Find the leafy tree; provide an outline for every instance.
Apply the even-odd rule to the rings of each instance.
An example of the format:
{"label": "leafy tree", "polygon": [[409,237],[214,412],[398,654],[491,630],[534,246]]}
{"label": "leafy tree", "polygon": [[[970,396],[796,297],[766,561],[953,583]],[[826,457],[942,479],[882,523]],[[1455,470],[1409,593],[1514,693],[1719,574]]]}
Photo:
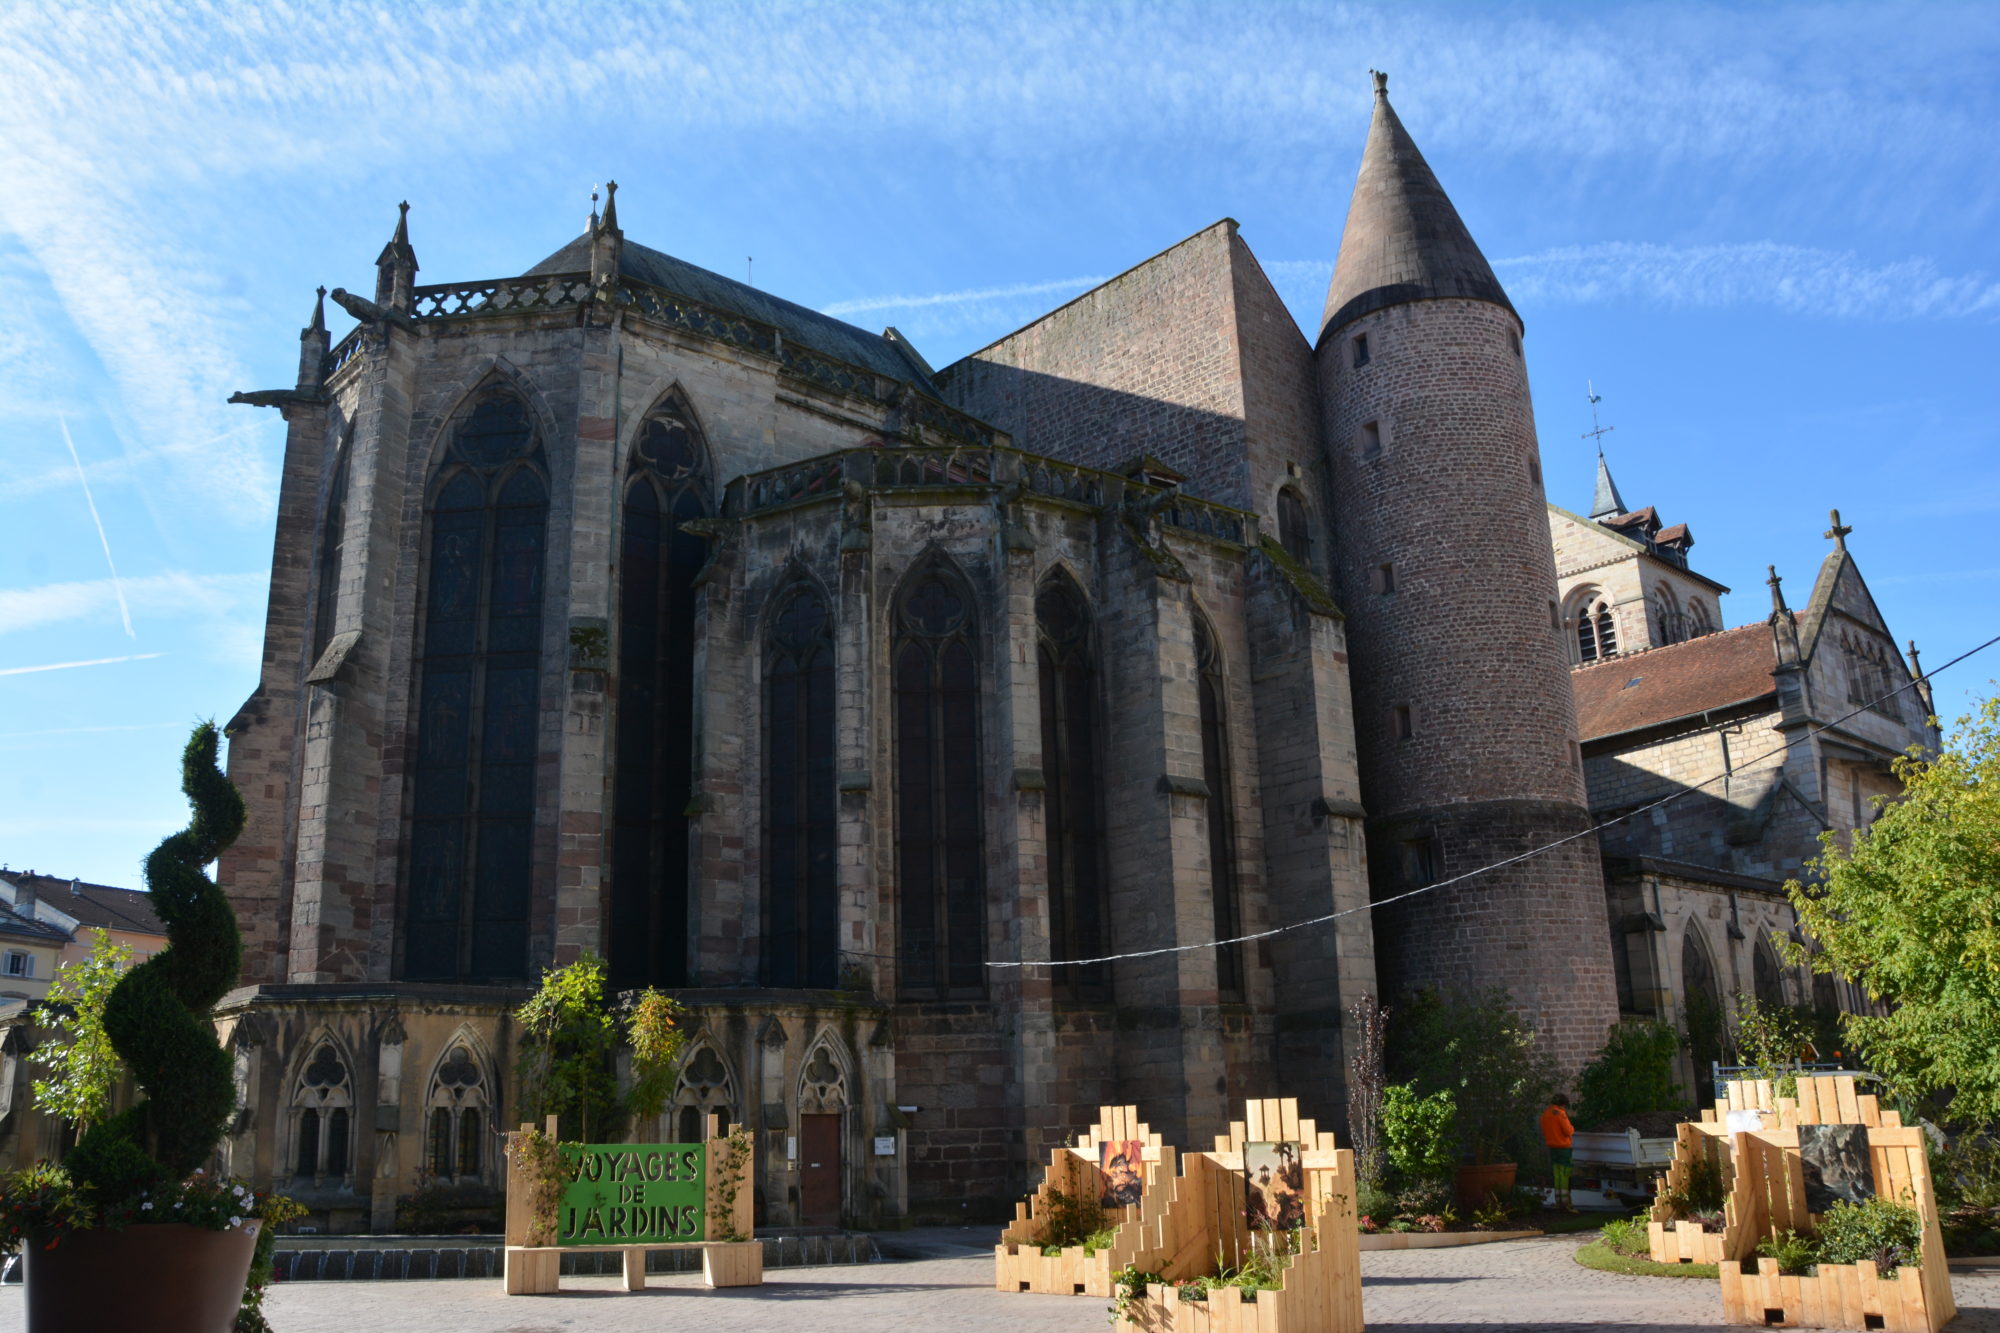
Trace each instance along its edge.
{"label": "leafy tree", "polygon": [[1394,1084],[1383,1088],[1380,1101],[1381,1133],[1386,1145],[1386,1153],[1400,1183],[1451,1177],[1457,1158],[1457,1110],[1450,1091],[1439,1091],[1420,1098],[1408,1084]]}
{"label": "leafy tree", "polygon": [[1822,835],[1823,854],[1809,865],[1818,881],[1786,885],[1803,927],[1820,947],[1811,953],[1790,945],[1788,955],[1820,972],[1856,978],[1889,1013],[1843,1016],[1844,1035],[1903,1096],[1949,1095],[1954,1118],[1987,1123],[2000,1115],[2000,932],[2000,697],[1963,719],[1935,760],[1912,753],[1895,763],[1905,794],[1883,803],[1872,828],[1854,833],[1848,848],[1832,835]]}
{"label": "leafy tree", "polygon": [[91,951],[84,960],[59,967],[43,1004],[34,1007],[30,1018],[45,1030],[64,1030],[68,1036],[45,1038],[32,1060],[49,1071],[49,1078],[32,1080],[32,1089],[39,1107],[72,1123],[80,1137],[109,1113],[111,1096],[125,1071],[104,1025],[104,1010],[112,990],[133,956],[129,946],[113,942],[109,930],[94,927],[89,933]]}
{"label": "leafy tree", "polygon": [[1675,1110],[1683,1106],[1680,1087],[1671,1076],[1680,1041],[1672,1028],[1661,1021],[1613,1023],[1600,1054],[1580,1072],[1578,1087],[1579,1101],[1577,1123],[1591,1127],[1637,1113]]}
{"label": "leafy tree", "polygon": [[618,1094],[615,1058],[622,1024],[605,994],[605,963],[588,952],[566,968],[548,970],[537,993],[515,1013],[524,1030],[519,1069],[524,1113],[534,1121],[552,1113],[580,1141],[606,1141],[621,1132],[626,1114],[645,1119],[659,1114],[672,1092],[678,1057],[686,1036],[678,1021],[685,1011],[678,1002],[655,988],[625,993],[622,1030],[631,1051],[632,1088],[622,1100]]}
{"label": "leafy tree", "polygon": [[1779,1004],[1763,1004],[1749,994],[1738,994],[1734,1040],[1741,1059],[1755,1069],[1757,1078],[1779,1079],[1789,1072],[1794,1072],[1806,1049],[1814,1043],[1814,1025],[1809,1008]]}
{"label": "leafy tree", "polygon": [[515,1013],[524,1030],[520,1060],[523,1111],[533,1123],[552,1113],[559,1118],[559,1131],[567,1128],[577,1141],[592,1141],[593,1128],[601,1139],[611,1134],[618,1113],[615,1071],[612,1063],[616,1041],[616,1024],[604,997],[605,963],[588,952],[567,967],[545,971],[539,991]]}
{"label": "leafy tree", "polygon": [[1449,1090],[1457,1109],[1457,1123],[1472,1160],[1479,1163],[1530,1160],[1540,1143],[1536,1120],[1558,1083],[1553,1063],[1540,1047],[1535,1029],[1510,1006],[1507,991],[1497,989],[1448,997],[1426,989],[1401,1003],[1391,1027],[1391,1068],[1420,1095]]}

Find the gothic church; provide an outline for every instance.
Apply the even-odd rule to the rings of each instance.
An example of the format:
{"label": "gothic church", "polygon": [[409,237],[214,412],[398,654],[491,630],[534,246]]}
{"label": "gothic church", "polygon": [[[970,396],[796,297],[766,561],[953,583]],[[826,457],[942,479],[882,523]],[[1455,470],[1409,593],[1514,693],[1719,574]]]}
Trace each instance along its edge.
{"label": "gothic church", "polygon": [[[753,1130],[761,1224],[863,1225],[991,1212],[1102,1102],[1136,1103],[1171,1142],[1200,1142],[1244,1096],[1297,1095],[1321,1118],[1342,1118],[1342,1011],[1362,994],[1436,983],[1507,987],[1572,1069],[1598,1048],[1626,990],[1594,837],[1408,900],[1369,905],[1589,829],[1585,768],[1517,313],[1390,104],[1378,74],[1371,124],[1318,337],[1304,338],[1231,221],[1221,221],[954,365],[935,370],[893,328],[875,335],[627,240],[612,196],[584,234],[513,278],[421,286],[406,217],[380,255],[374,296],[332,292],[359,324],[335,343],[315,309],[293,388],[238,395],[283,411],[288,427],[261,684],[230,725],[230,767],[252,819],[221,871],[246,930],[246,982],[219,1011],[247,1107],[227,1143],[230,1168],[302,1198],[334,1228],[391,1228],[397,1199],[425,1182],[476,1192],[501,1178],[494,1130],[512,1123],[513,1010],[546,967],[598,952],[618,985],[672,987],[697,1024],[672,1109],[641,1136],[683,1137],[711,1109]],[[1340,911],[1337,921],[1216,948],[1221,941]]]}

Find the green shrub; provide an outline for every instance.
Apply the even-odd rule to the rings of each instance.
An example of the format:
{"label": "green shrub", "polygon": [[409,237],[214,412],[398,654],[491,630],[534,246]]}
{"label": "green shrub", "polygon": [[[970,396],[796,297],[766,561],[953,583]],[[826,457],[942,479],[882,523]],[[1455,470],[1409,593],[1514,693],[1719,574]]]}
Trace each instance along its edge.
{"label": "green shrub", "polygon": [[1390,1085],[1383,1090],[1380,1112],[1382,1134],[1389,1161],[1399,1180],[1410,1181],[1442,1178],[1452,1173],[1456,1156],[1456,1108],[1451,1091],[1439,1091],[1420,1098],[1409,1084]]}
{"label": "green shrub", "polygon": [[1837,1200],[1821,1218],[1819,1263],[1850,1264],[1872,1259],[1881,1275],[1887,1276],[1903,1265],[1919,1266],[1921,1254],[1921,1217],[1913,1207],[1876,1195],[1859,1205]]}
{"label": "green shrub", "polygon": [[1673,1029],[1661,1021],[1613,1024],[1600,1054],[1581,1072],[1578,1085],[1578,1125],[1597,1125],[1635,1113],[1675,1110],[1681,1106],[1681,1089],[1671,1076],[1680,1044]]}
{"label": "green shrub", "polygon": [[1820,1242],[1813,1236],[1788,1229],[1759,1241],[1756,1248],[1758,1253],[1776,1261],[1780,1273],[1786,1275],[1804,1275],[1820,1258]]}
{"label": "green shrub", "polygon": [[187,1178],[210,1159],[236,1106],[232,1057],[219,1043],[208,1012],[239,979],[242,942],[227,896],[202,872],[240,835],[246,817],[241,796],[216,764],[220,733],[211,722],[197,725],[182,755],[182,787],[193,809],[189,827],[166,838],[144,863],[151,907],[168,928],[168,947],[124,974],[104,1002],[103,1029],[144,1095],[131,1108],[94,1124],[65,1162],[81,1193],[100,1205],[131,1198],[152,1187]]}
{"label": "green shrub", "polygon": [[1618,1254],[1633,1258],[1648,1258],[1650,1254],[1650,1242],[1646,1218],[1640,1217],[1615,1219],[1606,1223],[1600,1231],[1601,1241]]}
{"label": "green shrub", "polygon": [[1703,1154],[1690,1162],[1685,1184],[1667,1193],[1665,1201],[1678,1217],[1701,1222],[1705,1225],[1719,1224],[1727,1202],[1728,1192],[1720,1162]]}
{"label": "green shrub", "polygon": [[1362,1178],[1357,1183],[1357,1217],[1371,1219],[1378,1224],[1388,1221],[1395,1215],[1395,1196],[1380,1184]]}
{"label": "green shrub", "polygon": [[1058,1255],[1063,1248],[1087,1243],[1101,1233],[1108,1236],[1100,1201],[1088,1193],[1074,1195],[1052,1188],[1045,1203],[1043,1215],[1045,1227],[1042,1239],[1043,1254],[1051,1256]]}

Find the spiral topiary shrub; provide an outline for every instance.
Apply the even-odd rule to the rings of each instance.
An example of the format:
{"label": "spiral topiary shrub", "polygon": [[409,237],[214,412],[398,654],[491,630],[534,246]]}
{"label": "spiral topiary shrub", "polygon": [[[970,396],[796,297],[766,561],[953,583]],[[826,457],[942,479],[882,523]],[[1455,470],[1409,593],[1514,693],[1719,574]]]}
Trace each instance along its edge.
{"label": "spiral topiary shrub", "polygon": [[64,1162],[80,1190],[98,1205],[112,1204],[166,1181],[180,1181],[205,1164],[222,1137],[235,1100],[231,1058],[216,1038],[209,1011],[238,980],[241,957],[240,935],[230,902],[204,871],[241,833],[246,815],[240,794],[216,765],[219,733],[211,721],[197,725],[182,756],[182,787],[194,812],[189,827],[166,838],[144,863],[152,909],[167,926],[168,947],[122,976],[106,1002],[103,1024],[113,1046],[141,1090],[142,1098],[124,1112],[93,1126]]}

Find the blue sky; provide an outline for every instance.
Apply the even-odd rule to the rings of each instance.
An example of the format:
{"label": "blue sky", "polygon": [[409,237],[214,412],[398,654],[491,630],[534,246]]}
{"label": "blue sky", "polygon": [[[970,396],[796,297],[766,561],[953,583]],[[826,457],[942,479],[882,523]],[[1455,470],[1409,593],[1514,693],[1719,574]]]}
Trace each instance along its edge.
{"label": "blue sky", "polygon": [[[406,197],[424,282],[515,274],[581,231],[593,183],[615,177],[627,236],[737,277],[752,255],[757,285],[871,327],[894,323],[940,366],[1225,215],[1234,217],[1302,324],[1315,329],[1367,123],[1370,67],[1389,70],[1392,98],[1522,312],[1551,499],[1587,506],[1592,469],[1585,379],[1603,393],[1609,455],[1626,499],[1693,526],[1696,567],[1730,585],[1729,624],[1762,617],[1768,563],[1802,601],[1822,554],[1829,506],[1856,527],[1850,542],[1894,630],[1937,664],[2000,630],[2000,375],[2000,5],[1785,6],[1117,4],[82,5],[17,2],[0,9],[0,860],[136,886],[140,857],[181,819],[173,755],[193,720],[230,717],[255,685],[282,433],[277,413],[223,405],[231,390],[290,385],[315,284],[372,290],[372,262]],[[1955,715],[2000,672],[1996,649],[1940,681],[1940,707]]]}

